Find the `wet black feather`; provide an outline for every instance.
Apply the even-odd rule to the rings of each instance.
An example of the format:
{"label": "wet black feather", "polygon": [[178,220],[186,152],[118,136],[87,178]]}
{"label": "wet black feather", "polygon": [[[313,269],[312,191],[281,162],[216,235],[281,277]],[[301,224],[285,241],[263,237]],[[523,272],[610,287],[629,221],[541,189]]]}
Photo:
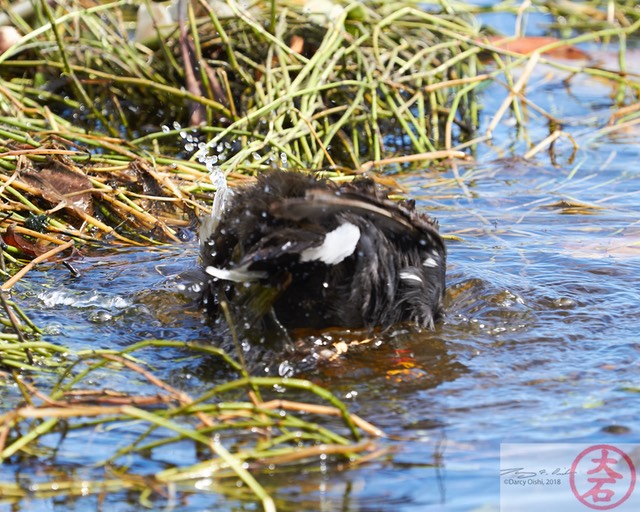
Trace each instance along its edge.
{"label": "wet black feather", "polygon": [[[443,313],[443,297],[445,286],[446,249],[434,220],[416,211],[413,201],[396,202],[388,198],[390,191],[369,179],[360,178],[346,184],[338,184],[301,173],[273,172],[259,177],[257,183],[237,191],[231,198],[213,232],[202,240],[202,268],[236,270],[249,276],[244,283],[210,276],[205,290],[210,315],[218,315],[219,301],[227,299],[247,327],[259,324],[265,317],[276,318],[286,329],[342,327],[346,328],[385,327],[401,322],[409,321],[430,328]],[[360,232],[355,251],[336,264],[328,264],[321,261],[302,261],[309,250],[323,246],[326,236],[344,224],[356,226]]]}

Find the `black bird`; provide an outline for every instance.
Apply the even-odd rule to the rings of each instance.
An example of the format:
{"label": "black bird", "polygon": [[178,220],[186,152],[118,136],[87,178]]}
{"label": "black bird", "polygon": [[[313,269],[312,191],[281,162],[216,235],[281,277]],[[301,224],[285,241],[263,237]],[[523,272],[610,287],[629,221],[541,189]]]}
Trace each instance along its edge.
{"label": "black bird", "polygon": [[347,184],[338,184],[301,173],[278,171],[260,176],[255,184],[237,190],[207,232],[201,233],[201,260],[207,279],[204,296],[211,316],[220,316],[220,302],[227,301],[246,329],[254,328],[260,322],[275,320],[286,329],[306,328],[319,329],[334,327],[349,328],[387,327],[400,322],[414,322],[422,327],[433,328],[435,321],[442,316],[445,284],[446,249],[436,221],[415,211],[414,201],[394,201],[388,198],[391,191],[366,178],[357,178]]}

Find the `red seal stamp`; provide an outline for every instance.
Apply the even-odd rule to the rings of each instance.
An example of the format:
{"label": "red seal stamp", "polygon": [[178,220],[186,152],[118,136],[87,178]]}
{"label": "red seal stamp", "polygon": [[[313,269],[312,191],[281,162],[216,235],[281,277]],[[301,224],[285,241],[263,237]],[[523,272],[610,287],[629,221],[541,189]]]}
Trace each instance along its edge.
{"label": "red seal stamp", "polygon": [[570,483],[572,492],[581,503],[592,509],[599,510],[611,510],[621,505],[630,497],[635,487],[636,479],[636,469],[630,457],[616,446],[604,445],[595,445],[584,450],[577,456],[572,465],[570,475]]}

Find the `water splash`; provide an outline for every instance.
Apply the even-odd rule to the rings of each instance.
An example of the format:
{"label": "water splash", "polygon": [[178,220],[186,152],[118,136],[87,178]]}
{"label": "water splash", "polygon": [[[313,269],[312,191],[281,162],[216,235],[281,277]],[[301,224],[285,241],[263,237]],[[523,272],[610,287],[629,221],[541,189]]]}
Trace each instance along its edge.
{"label": "water splash", "polygon": [[75,308],[87,308],[100,307],[112,310],[120,310],[131,306],[131,301],[124,297],[119,295],[113,295],[95,290],[91,290],[86,292],[75,292],[57,289],[58,290],[47,290],[40,292],[37,296],[45,307],[50,308],[61,306],[69,306]]}
{"label": "water splash", "polygon": [[227,142],[218,142],[214,139],[208,142],[204,142],[183,128],[178,122],[174,121],[170,127],[165,125],[162,129],[164,133],[168,133],[172,129],[178,132],[180,137],[184,142],[184,150],[188,153],[193,153],[193,158],[205,165],[211,182],[216,190],[214,197],[211,214],[201,219],[201,224],[199,232],[200,242],[204,243],[210,236],[216,228],[223,213],[227,202],[232,193],[228,186],[225,173],[218,164],[226,160],[228,151],[232,146]]}
{"label": "water splash", "polygon": [[[233,193],[228,186],[226,174],[222,170],[218,164],[220,158],[220,154],[210,154],[207,144],[200,146],[195,155],[198,161],[205,165],[209,174],[209,178],[216,190],[213,202],[210,216],[203,218],[201,223],[200,232],[200,242],[203,243],[209,238],[216,228],[224,212],[226,204]],[[226,148],[222,144],[217,148],[219,153],[224,152]]]}

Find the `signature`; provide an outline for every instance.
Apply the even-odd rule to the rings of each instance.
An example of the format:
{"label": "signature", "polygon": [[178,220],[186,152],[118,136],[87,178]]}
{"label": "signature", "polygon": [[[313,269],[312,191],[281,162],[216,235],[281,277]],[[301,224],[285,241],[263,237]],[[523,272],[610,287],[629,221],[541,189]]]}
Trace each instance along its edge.
{"label": "signature", "polygon": [[522,467],[517,467],[515,468],[511,468],[501,469],[500,476],[508,476],[525,479],[541,476],[566,476],[576,472],[566,468],[565,469],[557,468],[552,470],[542,469],[535,471],[529,471]]}

